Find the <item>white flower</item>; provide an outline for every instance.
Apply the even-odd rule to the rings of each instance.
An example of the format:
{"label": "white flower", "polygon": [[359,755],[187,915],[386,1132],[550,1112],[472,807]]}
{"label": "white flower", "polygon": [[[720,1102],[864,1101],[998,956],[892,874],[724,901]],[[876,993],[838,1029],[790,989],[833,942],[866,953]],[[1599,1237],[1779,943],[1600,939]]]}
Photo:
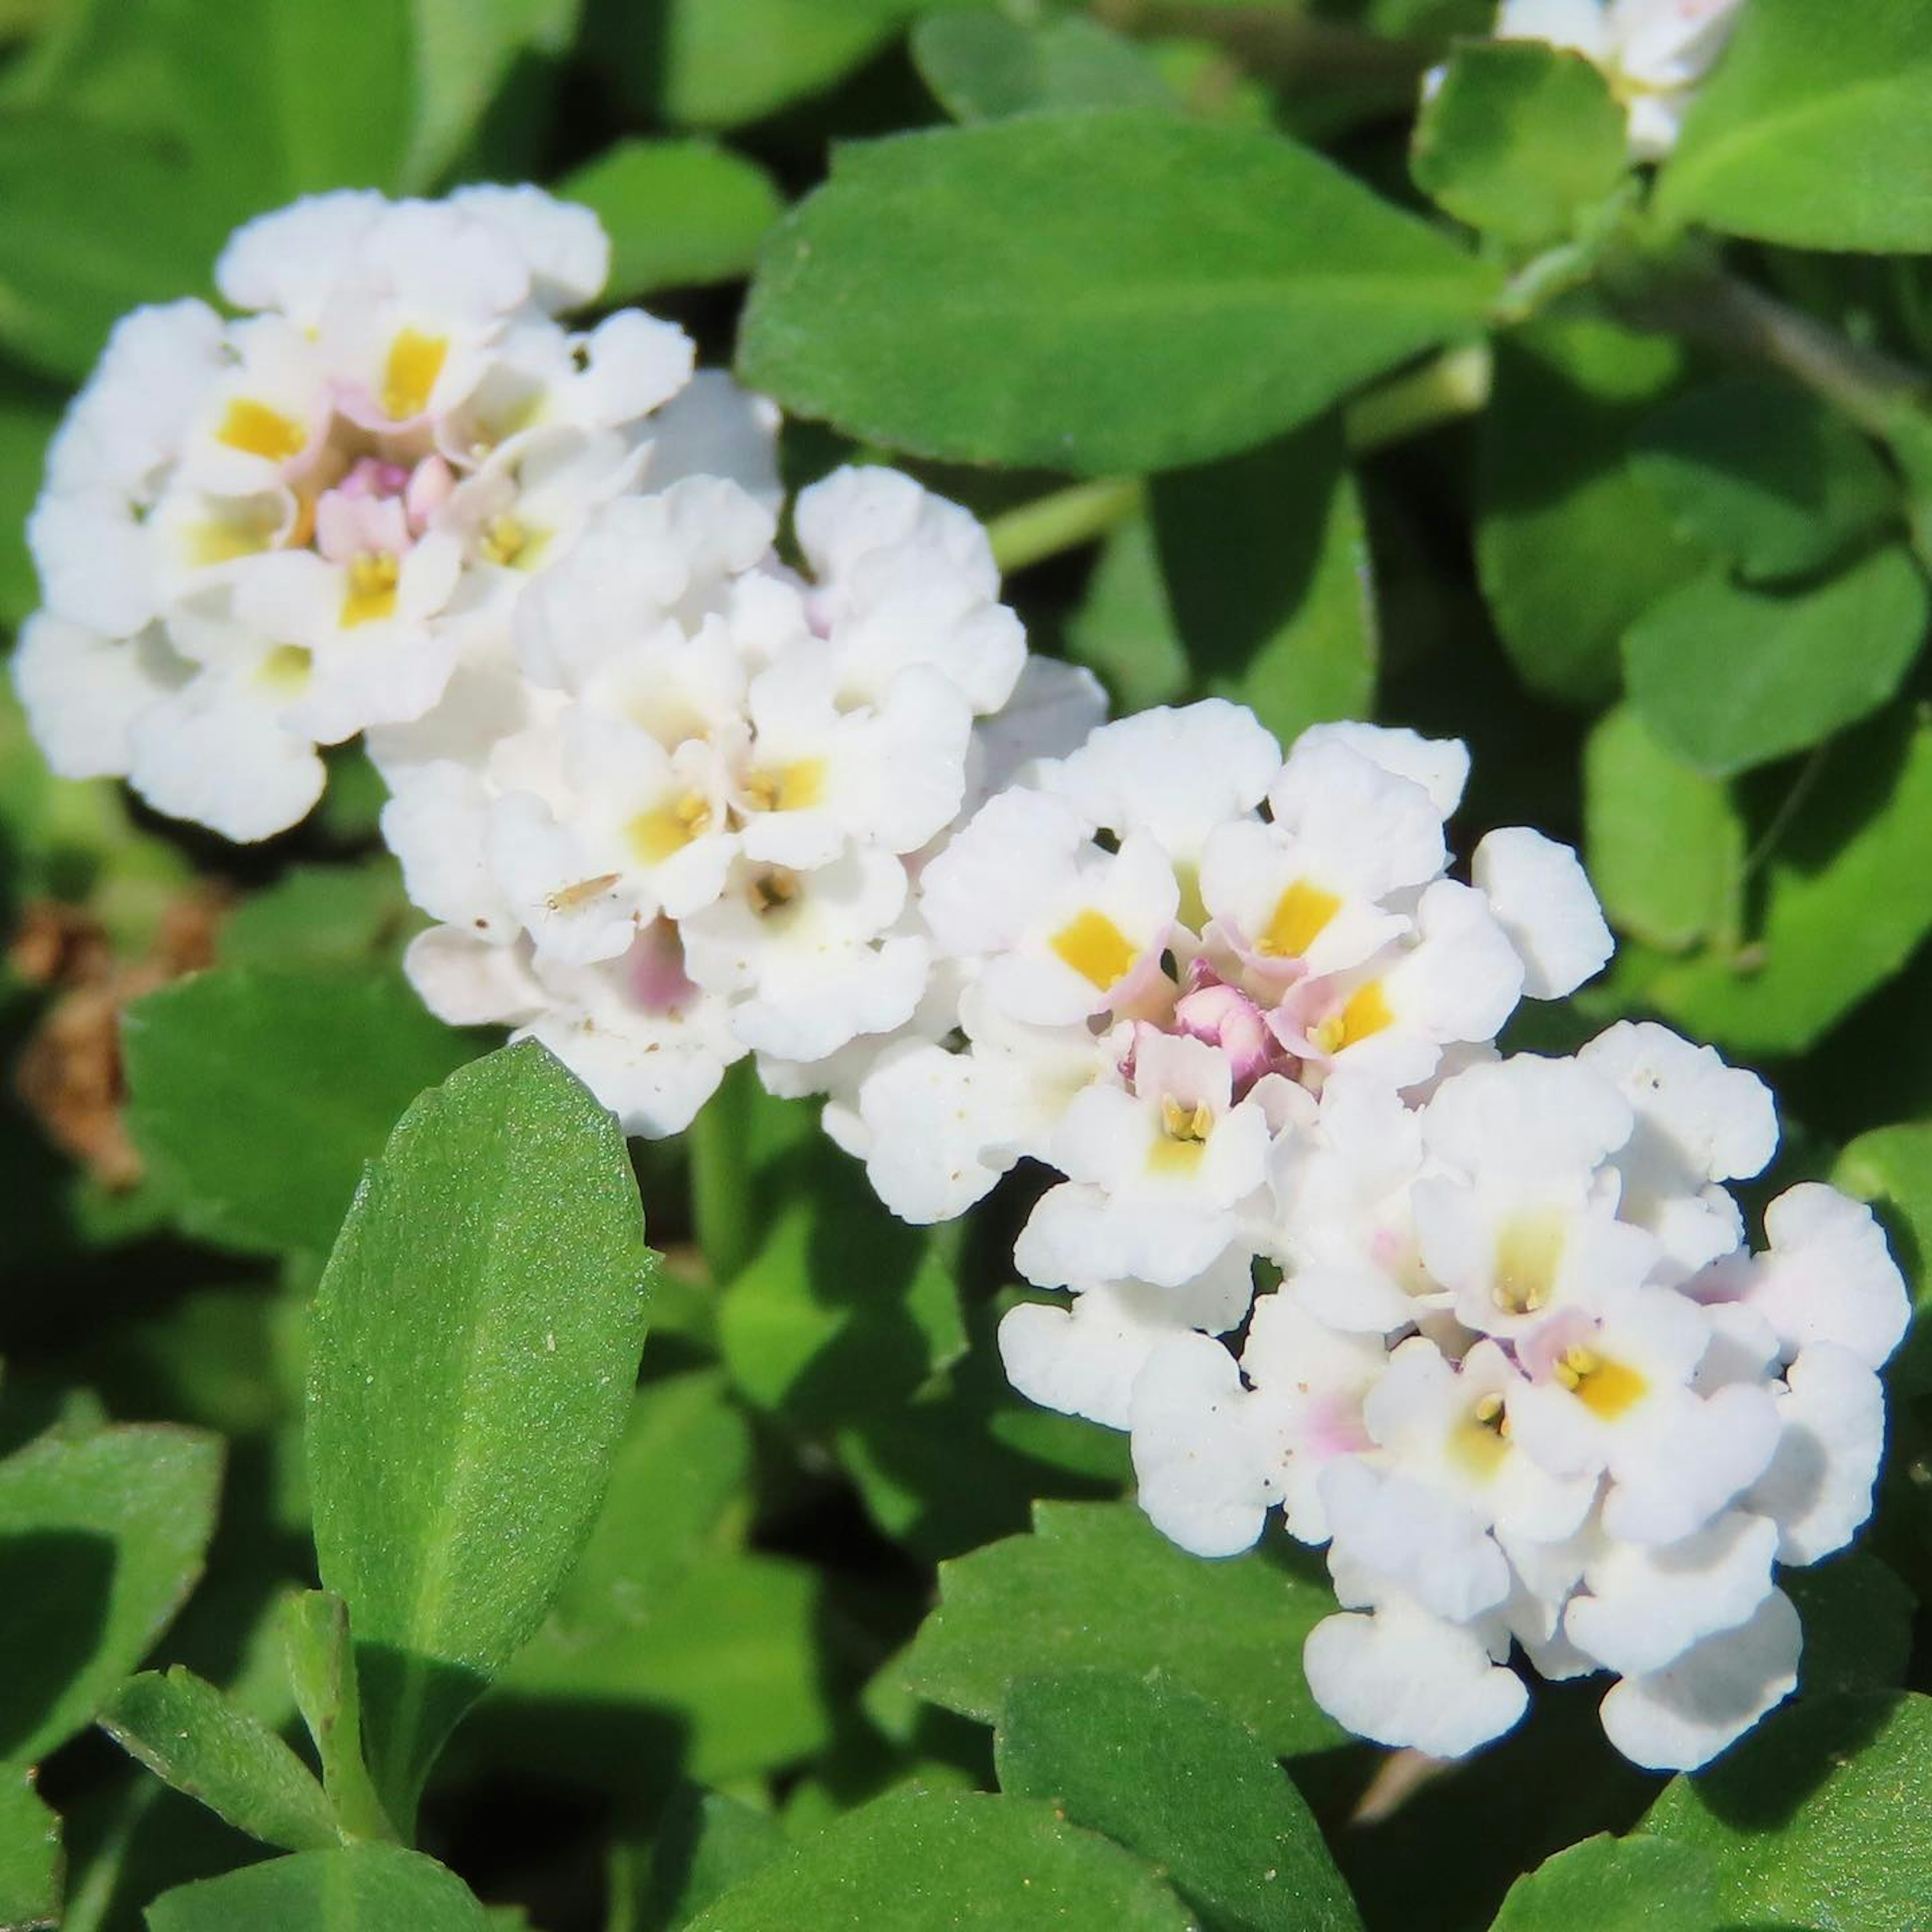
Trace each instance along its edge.
{"label": "white flower", "polygon": [[1706,1639],[1654,1675],[1624,1678],[1607,1694],[1600,1709],[1604,1727],[1613,1746],[1635,1763],[1655,1771],[1696,1770],[1735,1741],[1796,1689],[1802,1639],[1799,1619],[1788,1597],[1774,1589],[1744,1624]]}
{"label": "white flower", "polygon": [[980,980],[988,1000],[1015,1019],[1039,1025],[1066,1024],[1125,1004],[1155,982],[1178,908],[1178,890],[1171,863],[1152,839],[1130,834],[1111,853],[1094,842],[1094,825],[1059,799],[1024,789],[996,795],[929,863],[920,879],[920,911],[940,954],[983,960]]}
{"label": "white flower", "polygon": [[1734,1250],[1742,1237],[1742,1224],[1736,1202],[1720,1183],[1755,1176],[1768,1164],[1777,1145],[1778,1127],[1772,1095],[1755,1074],[1727,1066],[1712,1048],[1694,1046],[1656,1023],[1619,1022],[1580,1049],[1578,1060],[1612,1083],[1634,1110],[1634,1131],[1612,1156],[1621,1178],[1620,1214],[1656,1235],[1673,1264],[1686,1276]]}
{"label": "white flower", "polygon": [[1046,788],[1068,799],[1090,821],[1121,837],[1138,832],[1159,845],[1178,869],[1198,867],[1207,840],[1216,827],[1252,812],[1268,792],[1282,764],[1276,741],[1248,710],[1222,700],[1209,700],[1181,709],[1156,708],[1094,730],[1084,744],[1042,775]]}
{"label": "white flower", "polygon": [[1775,1406],[1765,1388],[1738,1382],[1701,1396],[1689,1385],[1711,1332],[1700,1310],[1683,1298],[1662,1289],[1632,1288],[1615,1298],[1595,1318],[1572,1311],[1544,1322],[1521,1350],[1532,1380],[1511,1405],[1512,1424],[1525,1449],[1550,1468],[1565,1474],[1609,1474],[1602,1520],[1611,1535],[1644,1544],[1671,1544],[1696,1532],[1765,1472],[1779,1434]]}
{"label": "white flower", "polygon": [[1743,1499],[1744,1506],[1772,1518],[1778,1526],[1780,1559],[1799,1566],[1816,1562],[1846,1544],[1869,1516],[1885,1437],[1885,1396],[1879,1377],[1850,1352],[1828,1340],[1808,1346],[1789,1366],[1784,1388],[1773,1390],[1780,1426],[1777,1446],[1768,1467]]}
{"label": "white flower", "polygon": [[1478,1332],[1520,1337],[1563,1307],[1598,1308],[1646,1278],[1655,1245],[1642,1231],[1616,1219],[1616,1174],[1604,1162],[1629,1136],[1634,1117],[1616,1090],[1578,1062],[1522,1056],[1469,1068],[1442,1084],[1423,1113],[1422,1142],[1438,1169],[1418,1180],[1412,1196],[1421,1258],[1430,1275],[1453,1292],[1458,1318]]}
{"label": "white flower", "polygon": [[1091,1084],[1073,1099],[1053,1132],[1052,1160],[1070,1178],[1039,1202],[1015,1247],[1020,1272],[1040,1286],[1062,1286],[1078,1279],[1128,1277],[1173,1287],[1205,1271],[1240,1232],[1239,1212],[1264,1180],[1270,1124],[1258,1099],[1233,1100],[1233,1071],[1224,1054],[1197,1040],[1168,1036],[1144,1026],[1132,1043],[1132,1090],[1110,1083]]}
{"label": "white flower", "polygon": [[1129,1429],[1136,1380],[1163,1340],[1196,1330],[1212,1336],[1233,1329],[1246,1316],[1252,1293],[1250,1266],[1238,1253],[1229,1250],[1202,1276],[1172,1288],[1132,1281],[1093,1281],[1078,1283],[1070,1307],[1029,1302],[1016,1306],[1003,1318],[998,1336],[1002,1362],[1016,1390],[1042,1406],[1078,1415],[1115,1429]]}
{"label": "white flower", "polygon": [[1128,1418],[1140,1506],[1158,1528],[1183,1549],[1203,1558],[1232,1556],[1251,1546],[1259,1534],[1274,1495],[1256,1434],[1258,1418],[1233,1358],[1221,1345],[1204,1335],[1180,1334],[1161,1340],[1150,1350],[1131,1387]]}
{"label": "white flower", "polygon": [[1564,997],[1601,969],[1611,957],[1615,945],[1600,905],[1574,850],[1527,828],[1514,826],[1491,832],[1478,844],[1472,862],[1472,881],[1483,894],[1525,964],[1524,993],[1530,998],[1546,1000]]}
{"label": "white flower", "polygon": [[856,1096],[869,1178],[883,1202],[902,1219],[921,1224],[952,1218],[982,1197],[1024,1155],[1046,1157],[1054,1129],[1076,1096],[1112,1070],[1111,1050],[1084,1026],[1035,1028],[1012,1020],[970,986],[959,998],[958,1018],[968,1043],[956,1053],[926,1040],[909,1039],[884,1048],[858,1082]]}
{"label": "white flower", "polygon": [[1769,1322],[1787,1354],[1794,1354],[1816,1342],[1836,1342],[1870,1368],[1880,1367],[1902,1340],[1910,1319],[1911,1306],[1905,1283],[1870,1208],[1826,1184],[1806,1182],[1787,1190],[1770,1203],[1764,1217],[1769,1251],[1760,1260],[1747,1294],[1748,1304]]}
{"label": "white flower", "polygon": [[1623,1676],[1644,1676],[1664,1669],[1705,1637],[1738,1628],[1750,1619],[1772,1591],[1772,1563],[1778,1540],[1775,1526],[1763,1517],[1733,1509],[1689,1536],[1661,1547],[1606,1539],[1584,1568],[1584,1592],[1572,1598],[1564,1615],[1566,1636],[1594,1660]]}
{"label": "white flower", "polygon": [[1459,1757],[1504,1733],[1520,1719],[1528,1704],[1522,1681],[1501,1664],[1508,1653],[1509,1634],[1498,1620],[1475,1626],[1441,1618],[1396,1592],[1377,1599],[1370,1614],[1347,1613],[1328,1618],[1311,1630],[1304,1647],[1304,1663],[1310,1689],[1318,1706],[1354,1734],[1391,1746],[1409,1746],[1436,1757]]}

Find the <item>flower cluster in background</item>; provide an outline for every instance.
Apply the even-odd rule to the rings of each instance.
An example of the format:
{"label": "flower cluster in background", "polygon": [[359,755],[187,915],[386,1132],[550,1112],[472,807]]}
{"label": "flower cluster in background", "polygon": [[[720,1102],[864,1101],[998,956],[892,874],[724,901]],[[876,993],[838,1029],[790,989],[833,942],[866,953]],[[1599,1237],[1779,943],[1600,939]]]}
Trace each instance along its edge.
{"label": "flower cluster in background", "polygon": [[1248,1547],[1276,1508],[1294,1536],[1326,1544],[1342,1612],[1315,1630],[1306,1660],[1316,1698],[1360,1735],[1454,1756],[1508,1730],[1526,1706],[1516,1647],[1547,1678],[1610,1671],[1605,1729],[1643,1765],[1702,1764],[1792,1689],[1801,1633],[1774,1573],[1840,1548],[1866,1517],[1884,1431],[1879,1369],[1904,1330],[1904,1287],[1867,1210],[1815,1184],[1779,1196],[1756,1255],[1728,1184],[1759,1174],[1777,1142],[1772,1098],[1758,1079],[1656,1025],[1622,1023],[1567,1058],[1501,1055],[1495,1042],[1522,1000],[1564,998],[1606,964],[1612,939],[1574,853],[1524,827],[1489,833],[1457,878],[1446,832],[1468,775],[1462,746],[1360,724],[1320,724],[1283,750],[1247,710],[1217,700],[1108,723],[1090,677],[1028,652],[975,520],[892,470],[842,469],[784,502],[770,406],[693,364],[680,331],[628,310],[574,334],[554,319],[601,286],[608,248],[594,220],[532,190],[468,190],[439,205],[327,196],[242,230],[219,273],[238,321],[184,302],[124,322],[58,441],[32,532],[46,602],[24,637],[16,673],[36,734],[59,771],[124,775],[156,808],[250,839],[295,823],[325,781],[317,747],[362,734],[390,792],[382,829],[430,926],[409,949],[410,976],[438,1015],[541,1040],[636,1134],[678,1132],[746,1054],[774,1092],[825,1096],[824,1124],[896,1214],[926,1223],[960,1214],[1024,1160],[1054,1170],[1015,1251],[1026,1279],[1069,1298],[1014,1309],[1000,1336],[1012,1382],[1038,1402],[1130,1432],[1143,1507],[1164,1532],[1204,1557]]}
{"label": "flower cluster in background", "polygon": [[459,664],[501,651],[517,590],[570,542],[596,506],[638,484],[660,436],[689,436],[673,401],[692,382],[693,346],[679,328],[629,310],[574,334],[556,316],[592,301],[605,280],[610,244],[592,215],[529,188],[474,188],[435,204],[348,191],[310,199],[241,229],[220,259],[216,280],[237,320],[190,299],[124,319],[57,437],[29,532],[45,602],[22,634],[16,676],[35,732],[54,769],[65,776],[124,776],[155,808],[244,841],[267,837],[303,818],[326,782],[316,746],[422,716],[439,702]]}

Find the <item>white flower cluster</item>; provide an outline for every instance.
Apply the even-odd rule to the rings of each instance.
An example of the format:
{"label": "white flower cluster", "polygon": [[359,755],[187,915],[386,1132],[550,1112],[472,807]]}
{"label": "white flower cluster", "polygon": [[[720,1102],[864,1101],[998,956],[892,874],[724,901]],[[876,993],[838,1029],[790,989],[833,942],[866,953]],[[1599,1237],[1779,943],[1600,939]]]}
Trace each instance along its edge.
{"label": "white flower cluster", "polygon": [[1603,72],[1626,112],[1630,152],[1637,161],[1660,161],[1671,153],[1697,90],[1724,50],[1744,0],[1502,0],[1494,30],[1498,38],[1539,40],[1582,53]]}
{"label": "white flower cluster", "polygon": [[216,280],[236,319],[190,299],[126,317],[56,436],[29,532],[45,603],[22,632],[15,675],[33,728],[54,769],[66,776],[124,776],[157,809],[248,841],[287,828],[313,806],[325,782],[316,746],[425,715],[440,700],[459,663],[502,650],[515,593],[530,574],[562,552],[598,504],[639,485],[656,439],[704,445],[728,435],[716,383],[692,386],[693,346],[679,328],[628,310],[574,334],[556,317],[592,299],[605,280],[610,244],[593,215],[529,188],[471,188],[435,204],[350,191],[311,198],[244,226],[222,254]]}
{"label": "white flower cluster", "polygon": [[1602,1719],[1618,1749],[1654,1768],[1702,1763],[1793,1688],[1800,1630],[1774,1566],[1808,1564],[1844,1545],[1868,1515],[1884,1427],[1878,1369],[1904,1333],[1907,1298],[1869,1210],[1823,1186],[1796,1186],[1770,1207],[1768,1253],[1752,1256],[1728,1182],[1758,1173],[1777,1140],[1771,1096],[1757,1078],[1654,1024],[1617,1024],[1572,1058],[1499,1058],[1491,1042],[1522,997],[1562,996],[1605,963],[1611,940],[1574,854],[1527,830],[1494,831],[1475,849],[1468,884],[1449,877],[1444,830],[1466,775],[1463,748],[1360,724],[1316,727],[1286,758],[1246,712],[1216,701],[1112,724],[988,803],[923,869],[918,910],[961,987],[953,1039],[904,1039],[874,1055],[832,1115],[890,1205],[915,1220],[956,1214],[1026,1155],[1059,1170],[1018,1240],[1024,1276],[1072,1300],[1015,1308],[1000,1335],[1010,1378],[1034,1400],[1130,1431],[1142,1506],[1166,1534],[1204,1557],[1246,1548],[1276,1506],[1296,1537],[1324,1543],[1344,1611],[1312,1633],[1305,1661],[1316,1698],[1357,1734],[1450,1756],[1507,1730],[1526,1708],[1513,1644],[1547,1678],[1614,1672]]}

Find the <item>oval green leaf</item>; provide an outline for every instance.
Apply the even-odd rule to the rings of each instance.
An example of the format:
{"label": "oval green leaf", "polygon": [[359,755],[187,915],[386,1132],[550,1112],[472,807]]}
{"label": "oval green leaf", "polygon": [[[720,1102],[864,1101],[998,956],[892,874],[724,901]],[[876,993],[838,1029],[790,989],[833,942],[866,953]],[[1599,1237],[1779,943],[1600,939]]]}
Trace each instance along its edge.
{"label": "oval green leaf", "polygon": [[370,1767],[389,1816],[406,1831],[426,1771],[458,1717],[540,1622],[592,1526],[635,1384],[652,1268],[626,1147],[613,1118],[542,1048],[526,1043],[473,1062],[409,1109],[365,1179],[325,1274],[315,1305],[307,1426],[320,1578],[349,1605]]}
{"label": "oval green leaf", "polygon": [[1309,151],[1275,134],[1143,112],[1034,116],[983,126],[911,134],[839,149],[831,178],[779,226],[764,249],[740,334],[740,374],[797,413],[826,418],[849,433],[927,456],[1037,465],[1086,473],[1168,467],[1247,448],[1310,419],[1360,384],[1432,345],[1477,329],[1497,279],[1493,271]]}

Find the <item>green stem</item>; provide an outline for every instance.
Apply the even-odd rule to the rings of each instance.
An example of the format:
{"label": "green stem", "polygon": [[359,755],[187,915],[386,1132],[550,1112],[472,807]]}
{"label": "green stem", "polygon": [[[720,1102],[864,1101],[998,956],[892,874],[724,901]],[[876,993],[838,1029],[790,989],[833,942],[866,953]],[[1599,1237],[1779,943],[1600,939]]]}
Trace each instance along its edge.
{"label": "green stem", "polygon": [[1710,264],[1639,272],[1633,284],[1611,290],[1630,320],[1641,327],[1669,332],[1772,368],[1835,407],[1852,422],[1880,440],[1892,442],[1905,419],[1922,416],[1932,388],[1924,373],[1851,340],[1827,324]]}
{"label": "green stem", "polygon": [[747,1143],[754,1072],[748,1059],[729,1069],[719,1088],[698,1114],[685,1136],[689,1165],[689,1198],[694,1236],[715,1282],[722,1286],[739,1271],[756,1246]]}
{"label": "green stem", "polygon": [[1142,508],[1144,492],[1138,478],[1115,478],[1071,486],[991,518],[986,528],[1000,572],[1009,574],[1096,540],[1132,516]]}
{"label": "green stem", "polygon": [[1494,362],[1489,343],[1483,341],[1447,350],[1422,365],[1366,391],[1346,405],[1342,418],[1347,446],[1354,454],[1366,454],[1480,412],[1490,401]]}

